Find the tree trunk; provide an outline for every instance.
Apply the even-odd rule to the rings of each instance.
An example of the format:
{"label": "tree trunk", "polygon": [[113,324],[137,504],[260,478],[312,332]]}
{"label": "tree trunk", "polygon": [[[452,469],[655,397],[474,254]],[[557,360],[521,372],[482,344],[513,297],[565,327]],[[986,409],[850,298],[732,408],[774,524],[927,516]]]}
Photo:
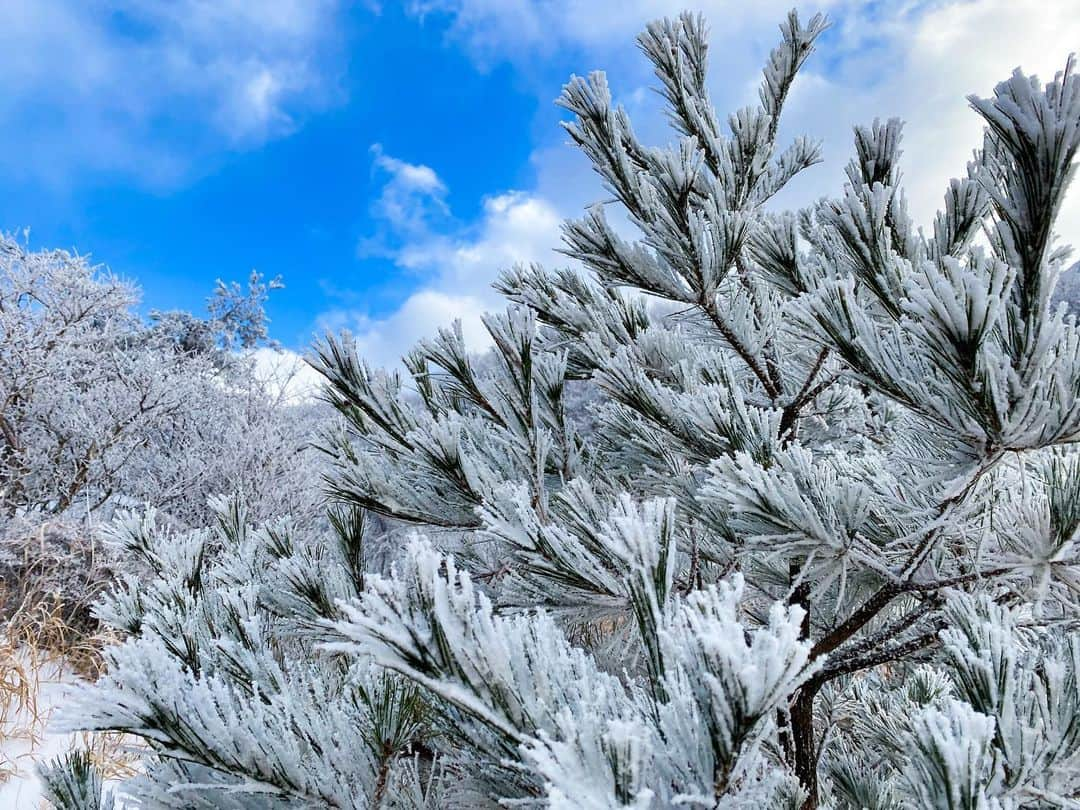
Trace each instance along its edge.
{"label": "tree trunk", "polygon": [[814,723],[814,705],[818,687],[814,685],[801,690],[790,711],[791,732],[795,774],[808,795],[800,810],[816,810],[818,806],[817,756]]}
{"label": "tree trunk", "polygon": [[[817,761],[814,722],[814,702],[820,686],[816,684],[807,684],[798,694],[790,709],[790,719],[791,735],[789,752],[796,775],[808,795],[800,810],[816,810],[818,803]],[[810,606],[810,588],[805,582],[793,589],[790,602],[801,607],[804,612],[801,629],[802,639],[809,639],[811,635]],[[800,573],[799,565],[792,560],[789,572],[793,583]]]}

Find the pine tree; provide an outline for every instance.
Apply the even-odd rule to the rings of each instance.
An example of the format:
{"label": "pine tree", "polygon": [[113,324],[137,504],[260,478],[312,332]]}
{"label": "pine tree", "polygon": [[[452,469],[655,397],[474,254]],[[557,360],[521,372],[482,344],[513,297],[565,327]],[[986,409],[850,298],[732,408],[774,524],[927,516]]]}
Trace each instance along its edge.
{"label": "pine tree", "polygon": [[[1018,72],[971,107],[987,122],[983,145],[928,230],[912,224],[900,183],[900,122],[858,127],[843,194],[793,214],[766,205],[791,178],[820,161],[819,146],[801,137],[782,150],[776,141],[782,106],[826,22],[789,15],[766,66],[757,104],[721,120],[708,100],[706,25],[695,15],[652,23],[638,41],[655,68],[678,140],[663,148],[642,145],[600,73],[569,81],[560,102],[574,117],[566,126],[614,198],[564,226],[569,269],[513,268],[497,282],[510,306],[485,318],[495,349],[482,363],[467,352],[460,327],[444,329],[404,358],[408,376],[367,367],[347,338],[327,340],[316,358],[344,427],[323,442],[335,465],[328,486],[338,505],[328,537],[301,536],[286,523],[250,527],[238,502],[219,502],[220,527],[178,536],[129,516],[115,536],[150,572],[124,581],[100,611],[128,637],[109,654],[109,672],[81,697],[76,723],[137,734],[151,747],[145,776],[129,787],[148,807],[477,807],[504,803],[557,808],[765,807],[954,808],[1072,807],[1080,800],[1080,634],[1077,630],[1080,510],[1080,327],[1050,300],[1067,255],[1052,233],[1080,143],[1080,82],[1071,65],[1046,86]],[[611,223],[609,208],[624,216],[638,237]]]}

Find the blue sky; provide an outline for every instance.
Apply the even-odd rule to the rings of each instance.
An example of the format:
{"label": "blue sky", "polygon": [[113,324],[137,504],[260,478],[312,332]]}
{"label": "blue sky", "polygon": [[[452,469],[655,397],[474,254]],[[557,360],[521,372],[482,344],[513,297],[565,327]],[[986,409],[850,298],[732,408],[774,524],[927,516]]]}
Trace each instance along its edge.
{"label": "blue sky", "polygon": [[[269,304],[275,337],[298,350],[321,329],[351,328],[375,360],[387,362],[440,322],[461,316],[473,341],[482,342],[477,317],[495,302],[487,287],[499,269],[517,260],[555,261],[558,221],[603,195],[561,133],[553,101],[568,74],[604,67],[646,140],[669,140],[632,38],[648,19],[691,5],[713,22],[714,101],[723,109],[752,102],[758,73],[788,3],[721,0],[593,0],[414,0],[355,3],[318,0],[7,0],[0,40],[0,74],[6,79],[0,136],[0,229],[30,229],[32,246],[76,248],[143,286],[146,307],[200,309],[216,278],[243,279],[252,267],[286,282]],[[985,94],[1016,65],[1048,75],[1080,41],[1080,24],[1068,1],[993,0],[878,3],[827,0],[800,8],[805,14],[824,8],[836,23],[792,98],[787,134],[805,133],[824,139],[828,162],[794,188],[787,201],[794,205],[837,189],[851,123],[897,113],[909,120],[909,192],[916,212],[928,216],[947,179],[961,170],[979,131],[963,100],[967,92]],[[1077,222],[1073,205],[1066,231]]]}

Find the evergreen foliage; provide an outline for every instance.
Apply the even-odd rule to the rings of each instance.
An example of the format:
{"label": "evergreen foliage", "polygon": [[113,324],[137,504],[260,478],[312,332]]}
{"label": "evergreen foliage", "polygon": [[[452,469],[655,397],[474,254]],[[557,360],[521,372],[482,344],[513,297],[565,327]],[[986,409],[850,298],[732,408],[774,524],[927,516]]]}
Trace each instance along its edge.
{"label": "evergreen foliage", "polygon": [[111,794],[103,793],[102,779],[90,761],[89,755],[80,751],[74,751],[55,762],[40,768],[40,775],[45,785],[45,797],[58,810],[112,810],[114,804]]}
{"label": "evergreen foliage", "polygon": [[[345,427],[324,437],[337,512],[325,537],[280,522],[253,527],[238,500],[217,502],[217,528],[180,534],[128,515],[114,538],[148,573],[127,578],[99,609],[128,638],[109,653],[109,672],[80,698],[74,724],[137,734],[153,749],[145,775],[124,788],[146,807],[358,807],[541,806],[556,808],[1071,808],[1080,802],[1080,636],[1077,629],[1080,509],[1080,326],[1051,301],[1067,255],[1052,233],[1080,146],[1080,80],[1071,65],[1045,86],[1018,72],[971,106],[987,122],[983,145],[928,230],[911,222],[901,186],[899,121],[859,126],[843,192],[795,214],[766,206],[789,179],[820,160],[813,141],[777,144],[779,114],[826,21],[789,15],[766,65],[757,103],[722,119],[708,102],[706,25],[692,14],[651,24],[638,42],[655,69],[677,138],[666,148],[642,145],[600,73],[568,82],[560,102],[574,117],[566,126],[614,198],[564,226],[571,269],[512,268],[497,283],[510,305],[485,319],[495,351],[481,363],[467,352],[460,327],[444,329],[405,358],[408,375],[369,368],[347,338],[326,340],[315,360]],[[616,207],[635,235],[607,213]]]}

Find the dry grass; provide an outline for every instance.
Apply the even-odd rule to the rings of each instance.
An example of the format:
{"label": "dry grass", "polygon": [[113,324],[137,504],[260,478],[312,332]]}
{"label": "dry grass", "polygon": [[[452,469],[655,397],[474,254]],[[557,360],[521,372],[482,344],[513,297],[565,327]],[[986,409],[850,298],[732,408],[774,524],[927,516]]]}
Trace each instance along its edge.
{"label": "dry grass", "polygon": [[[54,702],[41,699],[46,690],[57,689],[72,682],[73,678],[98,674],[102,663],[100,651],[107,638],[104,634],[81,638],[68,627],[63,626],[59,611],[49,612],[38,606],[26,616],[15,616],[0,637],[0,783],[32,772],[39,758],[52,758],[60,753],[54,747],[43,755],[41,751],[49,722],[56,707]],[[138,769],[141,744],[137,739],[114,732],[91,733],[83,732],[72,736],[66,747],[86,750],[105,780],[121,780],[134,776]]]}
{"label": "dry grass", "polygon": [[103,667],[102,649],[114,639],[111,633],[97,625],[90,626],[86,623],[74,624],[70,621],[70,604],[66,604],[63,598],[54,593],[38,593],[26,592],[14,611],[5,619],[1,635],[4,648],[24,652],[34,667],[46,667],[51,664],[61,664],[67,669],[88,680],[95,680]]}
{"label": "dry grass", "polygon": [[136,738],[117,732],[81,732],[75,746],[89,753],[91,761],[101,774],[104,780],[121,780],[128,779],[138,774],[140,770],[140,761],[145,750],[143,744]]}
{"label": "dry grass", "polygon": [[0,541],[0,619],[5,622],[4,633],[15,646],[23,645],[60,654],[81,675],[92,679],[97,676],[101,663],[100,650],[106,640],[91,608],[112,580],[112,569],[93,537],[93,532],[85,527],[61,522],[42,522],[38,526],[10,526]]}
{"label": "dry grass", "polygon": [[[92,540],[79,540],[87,534],[72,533],[69,528],[43,525],[17,539],[9,533],[3,541],[4,558],[0,563],[0,682],[0,783],[32,771],[40,755],[49,758],[58,755],[54,744],[46,754],[40,752],[56,702],[41,699],[46,692],[57,690],[76,679],[95,680],[103,669],[102,649],[115,639],[92,616],[92,605],[112,576]],[[105,779],[122,779],[132,776],[138,768],[138,741],[115,733],[73,734],[69,747],[86,749]]]}
{"label": "dry grass", "polygon": [[46,717],[39,707],[38,702],[44,669],[39,662],[27,659],[26,655],[9,644],[5,639],[0,644],[0,782],[6,781],[20,772],[20,761],[27,755],[16,751],[31,752],[36,749],[42,738]]}

